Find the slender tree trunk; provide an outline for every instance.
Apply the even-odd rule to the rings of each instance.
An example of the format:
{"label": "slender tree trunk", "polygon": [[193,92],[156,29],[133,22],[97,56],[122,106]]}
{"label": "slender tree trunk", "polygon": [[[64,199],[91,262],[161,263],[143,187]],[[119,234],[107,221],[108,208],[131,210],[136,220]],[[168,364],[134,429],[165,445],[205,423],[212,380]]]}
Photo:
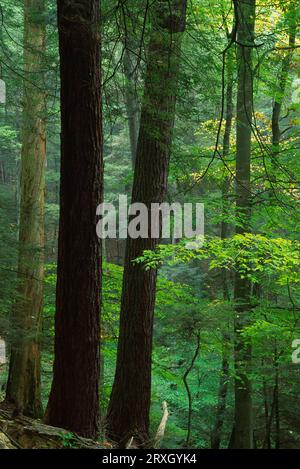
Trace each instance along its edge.
{"label": "slender tree trunk", "polygon": [[215,424],[212,432],[211,439],[211,449],[220,449],[221,442],[222,438],[222,430],[224,422],[226,407],[226,401],[228,392],[229,370],[229,336],[223,333],[222,362],[221,373],[219,386],[218,397],[218,404],[217,408]]}
{"label": "slender tree trunk", "polygon": [[289,47],[290,49],[287,53],[282,62],[282,66],[279,78],[277,95],[274,100],[272,114],[272,133],[273,155],[274,157],[278,154],[281,137],[280,124],[280,117],[287,83],[288,79],[288,75],[291,64],[295,46],[296,38],[297,27],[297,23],[295,5],[292,5],[290,11],[288,11],[289,15]]}
{"label": "slender tree trunk", "polygon": [[99,373],[101,257],[101,245],[96,235],[96,208],[102,200],[103,173],[102,150],[101,86],[100,77],[100,39],[99,0],[78,0],[74,2],[59,0],[58,5],[58,15],[61,85],[61,171],[60,214],[56,306],[54,376],[46,416],[47,423],[65,428],[84,436],[93,438],[97,435],[99,424],[99,398],[98,393]]}
{"label": "slender tree trunk", "polygon": [[274,392],[274,403],[275,425],[275,449],[280,449],[280,417],[279,396],[279,358],[277,349],[277,345],[275,345],[274,358],[275,379]]}
{"label": "slender tree trunk", "polygon": [[[218,401],[215,424],[211,436],[211,449],[219,449],[221,444],[222,430],[224,422],[228,389],[229,373],[229,350],[230,338],[227,332],[222,332],[222,361],[221,372],[218,395]],[[227,72],[226,106],[226,113],[225,128],[223,142],[223,157],[225,161],[230,151],[230,139],[232,126],[233,112],[233,77],[232,62],[231,57],[228,57]],[[227,200],[230,187],[230,176],[226,174],[222,189],[223,217],[221,224],[221,239],[227,239],[229,228],[228,224],[224,218],[225,216],[224,210]],[[228,281],[228,273],[226,269],[223,269],[221,275],[222,275],[223,297],[224,301],[229,301],[230,297]],[[224,171],[228,171],[226,167]]]}
{"label": "slender tree trunk", "polygon": [[[154,249],[159,240],[150,237],[150,224],[147,238],[128,239],[126,249],[121,311],[116,373],[108,410],[107,423],[107,435],[122,446],[133,436],[142,444],[146,444],[149,437],[149,416],[151,392],[151,365],[153,322],[157,274],[155,270],[146,271],[142,265],[134,264],[132,261],[141,255],[145,249]],[[178,81],[180,40],[185,27],[186,0],[177,0],[171,1],[161,0],[156,3],[156,9],[153,16],[153,29],[149,47],[148,62],[144,96],[141,114],[141,122],[137,150],[132,197],[132,202],[140,202],[145,204],[150,212],[151,203],[162,203],[166,194],[169,158],[175,112],[176,90]]]}
{"label": "slender tree trunk", "polygon": [[44,0],[25,0],[24,7],[24,70],[23,125],[21,164],[20,203],[19,246],[18,273],[19,281],[18,285],[17,300],[12,313],[12,327],[11,352],[6,400],[14,405],[18,411],[30,416],[37,417],[41,416],[42,410],[40,390],[40,341],[41,319],[43,303],[43,292],[44,270],[43,264],[44,250],[44,200],[45,178],[46,138],[45,126],[46,112],[46,96],[44,79],[45,25],[46,9]]}
{"label": "slender tree trunk", "polygon": [[128,126],[130,139],[130,143],[132,166],[134,169],[135,164],[137,145],[138,141],[140,118],[140,107],[136,88],[137,86],[137,60],[132,52],[128,48],[134,47],[131,41],[127,44],[129,38],[127,38],[124,55],[123,63],[125,80],[125,101],[128,120]]}
{"label": "slender tree trunk", "polygon": [[[237,124],[237,139],[236,144],[237,148],[236,163],[236,200],[237,216],[240,222],[236,227],[236,233],[241,234],[250,231],[251,221],[250,165],[251,155],[251,133],[253,86],[252,51],[254,42],[255,0],[236,0],[237,21],[238,65]],[[234,432],[232,444],[234,448],[253,449],[253,429],[251,384],[249,374],[251,367],[251,347],[242,334],[244,329],[249,323],[251,311],[250,297],[251,289],[250,281],[242,276],[237,272],[235,276],[234,294],[235,304],[235,370],[236,374],[235,383],[235,411]]]}
{"label": "slender tree trunk", "polygon": [[[263,445],[263,449],[271,449],[271,428],[273,416],[272,405],[271,406],[269,405],[268,390],[268,386],[265,377],[263,377],[263,386],[264,406],[265,428],[265,435]],[[264,365],[266,361],[262,360],[262,365]],[[264,374],[264,370],[263,368],[263,372]]]}
{"label": "slender tree trunk", "polygon": [[187,433],[186,440],[185,444],[187,448],[190,446],[191,435],[192,429],[192,424],[193,402],[192,395],[188,381],[188,377],[189,375],[192,371],[194,367],[196,361],[200,352],[200,348],[201,342],[200,344],[201,335],[200,330],[197,334],[197,337],[196,348],[193,356],[191,362],[185,372],[183,376],[183,381],[186,391],[188,399],[188,410]]}

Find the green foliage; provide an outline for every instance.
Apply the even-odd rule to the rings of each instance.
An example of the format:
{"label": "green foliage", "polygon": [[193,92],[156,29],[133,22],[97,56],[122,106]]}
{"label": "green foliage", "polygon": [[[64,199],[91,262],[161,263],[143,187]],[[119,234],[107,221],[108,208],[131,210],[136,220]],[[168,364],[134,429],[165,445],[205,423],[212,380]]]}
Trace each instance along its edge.
{"label": "green foliage", "polygon": [[259,235],[249,233],[239,234],[227,239],[213,238],[205,242],[204,246],[200,248],[191,249],[187,246],[191,241],[185,242],[175,245],[161,245],[154,251],[145,251],[141,257],[135,262],[144,263],[146,268],[154,268],[160,266],[165,259],[170,263],[175,264],[179,262],[186,263],[195,260],[203,260],[208,259],[210,263],[210,269],[222,269],[233,270],[240,273],[241,277],[246,277],[254,283],[267,279],[271,276],[281,285],[285,285],[287,282],[294,283],[299,283],[300,279],[300,243],[282,238],[274,239]]}
{"label": "green foliage", "polygon": [[[190,364],[196,346],[195,337],[200,331],[201,343],[200,354],[189,376],[189,384],[192,397],[192,447],[210,447],[210,433],[215,422],[225,334],[228,338],[229,368],[229,384],[221,447],[226,447],[231,434],[233,418],[233,370],[234,318],[233,280],[236,273],[249,279],[252,285],[251,320],[242,335],[253,347],[253,368],[251,373],[255,416],[255,434],[259,448],[264,438],[264,402],[272,406],[276,371],[278,365],[282,438],[286,447],[300,447],[299,366],[291,362],[292,340],[300,337],[299,316],[300,255],[299,251],[300,213],[299,103],[297,99],[299,54],[289,50],[288,30],[300,18],[296,0],[257,0],[256,47],[253,56],[255,70],[251,173],[252,233],[235,235],[235,228],[243,225],[243,214],[237,213],[235,201],[235,115],[232,124],[229,153],[223,158],[224,112],[218,144],[217,135],[225,91],[230,80],[222,72],[222,52],[228,43],[228,33],[232,30],[233,12],[231,0],[194,0],[189,2],[188,29],[183,41],[178,97],[168,185],[168,200],[179,202],[203,202],[206,210],[206,241],[201,249],[187,249],[187,241],[163,245],[153,252],[146,252],[137,260],[147,268],[160,268],[155,312],[151,428],[155,433],[161,417],[161,403],[166,399],[171,412],[163,445],[167,448],[184,446],[186,437],[188,402],[182,376]],[[19,184],[22,134],[23,52],[23,8],[21,3],[7,0],[1,6],[0,73],[7,85],[7,103],[0,110],[0,335],[8,336],[12,328],[9,318],[16,296],[17,273]],[[113,203],[121,193],[130,196],[133,174],[130,150],[125,91],[128,80],[124,78],[123,47],[126,39],[138,59],[134,86],[139,100],[142,100],[151,17],[144,17],[146,0],[127,0],[121,9],[120,2],[104,0],[102,4],[103,32],[103,86],[105,185],[105,199]],[[60,167],[60,147],[59,62],[55,2],[47,2],[47,52],[44,59],[48,100],[47,131],[45,287],[42,370],[43,402],[46,406],[52,378]],[[101,408],[105,415],[114,377],[123,269],[105,261],[103,268],[102,321],[101,347],[104,370],[101,386]],[[272,109],[275,99],[282,104],[280,123],[281,137],[279,152],[272,144]],[[237,72],[234,43],[226,57],[226,67],[232,75],[233,99],[235,104]],[[73,434],[62,434],[63,447],[71,448],[76,445]],[[220,238],[220,223],[227,224],[227,239]],[[282,74],[282,67],[290,56],[291,64],[287,73]],[[229,296],[224,299],[224,276],[227,281]],[[285,88],[279,83],[283,74],[286,79]],[[228,192],[224,194],[224,183],[229,180]]]}
{"label": "green foliage", "polygon": [[68,449],[73,449],[77,447],[78,446],[78,442],[74,434],[70,432],[69,433],[65,432],[61,432],[60,434],[63,448]]}

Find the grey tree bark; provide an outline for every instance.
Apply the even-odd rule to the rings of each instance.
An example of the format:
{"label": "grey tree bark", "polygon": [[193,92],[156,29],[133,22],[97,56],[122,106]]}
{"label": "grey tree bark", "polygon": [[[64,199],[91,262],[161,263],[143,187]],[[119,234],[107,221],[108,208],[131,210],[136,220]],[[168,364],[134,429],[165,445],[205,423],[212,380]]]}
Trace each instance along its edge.
{"label": "grey tree bark", "polygon": [[[253,83],[252,52],[254,45],[255,11],[256,0],[235,0],[237,19],[238,84],[237,99],[237,128],[236,145],[237,149],[236,160],[236,209],[239,222],[236,227],[236,234],[243,234],[251,231],[251,171],[250,167],[251,161],[251,151]],[[250,300],[251,286],[249,279],[243,277],[236,271],[234,289],[235,313],[235,354],[234,358],[235,364],[235,402],[234,429],[231,447],[241,449],[253,449],[253,426],[251,381],[249,376],[251,369],[251,345],[243,338],[243,330],[249,325],[251,317],[251,304]]]}

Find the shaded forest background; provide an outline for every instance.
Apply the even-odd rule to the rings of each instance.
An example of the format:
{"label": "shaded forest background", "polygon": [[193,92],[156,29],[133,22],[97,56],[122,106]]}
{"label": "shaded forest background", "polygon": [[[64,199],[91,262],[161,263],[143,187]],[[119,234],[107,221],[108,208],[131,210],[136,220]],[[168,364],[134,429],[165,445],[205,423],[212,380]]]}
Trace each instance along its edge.
{"label": "shaded forest background", "polygon": [[[154,435],[161,419],[163,401],[167,401],[170,414],[162,443],[164,448],[227,448],[234,438],[234,422],[252,434],[251,448],[300,448],[299,365],[292,362],[293,341],[300,338],[300,302],[299,189],[300,173],[299,150],[299,10],[296,0],[256,0],[255,25],[246,5],[254,7],[255,1],[195,0],[188,2],[185,28],[161,34],[175,35],[167,54],[164,39],[157,40],[155,18],[157,6],[145,0],[101,1],[104,197],[107,202],[117,202],[120,194],[131,196],[132,185],[140,181],[143,188],[152,175],[145,170],[134,179],[135,164],[141,115],[152,109],[144,103],[145,78],[163,72],[168,78],[152,92],[164,102],[176,98],[176,108],[160,121],[174,128],[168,147],[170,159],[166,200],[170,202],[200,202],[205,204],[205,244],[203,249],[189,250],[184,242],[171,237],[159,247],[148,245],[137,267],[146,273],[143,282],[149,281],[150,273],[158,267],[158,275],[154,322],[150,424],[149,434]],[[0,78],[6,83],[6,104],[0,104],[0,333],[8,355],[20,351],[18,313],[15,322],[13,312],[23,294],[19,287],[20,259],[19,229],[31,223],[22,213],[20,177],[24,155],[24,135],[33,127],[25,126],[33,112],[40,120],[35,129],[46,146],[37,150],[45,159],[45,195],[44,212],[38,220],[45,216],[45,243],[37,250],[43,254],[44,274],[39,273],[44,287],[41,329],[27,323],[25,343],[32,341],[29,331],[41,341],[41,405],[46,409],[53,377],[56,274],[58,251],[60,174],[60,83],[57,14],[55,1],[35,2],[44,9],[39,14],[36,29],[28,33],[24,50],[24,6],[22,1],[2,0],[0,7]],[[109,435],[114,441],[113,404],[109,404],[116,366],[126,241],[106,239],[103,243],[102,295],[101,300],[100,409],[103,439],[107,412],[109,407]],[[9,364],[0,362],[1,392],[5,398]],[[36,189],[44,176],[41,165],[36,171]],[[80,227],[85,215],[85,208],[75,215]],[[237,415],[239,401],[242,409],[252,407],[247,415]],[[72,120],[73,108],[67,108],[64,115]],[[157,159],[167,158],[163,145]],[[42,414],[39,402],[31,413]],[[236,447],[247,447],[249,441],[232,444]],[[149,48],[155,39],[159,54]],[[77,272],[70,273],[70,281],[77,282]],[[78,184],[78,195],[84,197],[83,185]],[[128,286],[134,277],[128,266]],[[138,293],[139,283],[132,284]],[[38,36],[41,40],[37,55]]]}

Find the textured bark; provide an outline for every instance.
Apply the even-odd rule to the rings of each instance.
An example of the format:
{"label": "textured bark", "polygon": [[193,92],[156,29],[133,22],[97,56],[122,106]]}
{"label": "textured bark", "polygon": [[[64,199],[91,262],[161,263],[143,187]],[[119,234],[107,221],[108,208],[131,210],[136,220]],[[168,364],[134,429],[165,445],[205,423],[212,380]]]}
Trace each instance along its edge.
{"label": "textured bark", "polygon": [[58,15],[61,85],[61,168],[60,213],[55,331],[55,349],[54,376],[46,416],[47,423],[65,428],[84,436],[94,438],[98,432],[99,418],[99,398],[98,393],[99,371],[101,253],[101,245],[96,235],[96,208],[102,200],[103,171],[102,154],[102,133],[100,77],[100,45],[99,0],[79,0],[75,2],[60,0],[58,4]]}
{"label": "textured bark", "polygon": [[[236,163],[236,201],[237,215],[241,223],[236,226],[236,233],[242,234],[251,230],[251,190],[250,181],[251,143],[252,99],[253,95],[252,54],[254,35],[255,11],[255,0],[236,0],[237,19],[238,65],[237,122],[237,135],[236,144],[237,148]],[[251,383],[249,377],[249,373],[251,369],[251,347],[242,335],[243,329],[249,324],[251,312],[250,296],[251,290],[251,285],[249,280],[236,273],[234,286],[235,314],[235,407],[234,432],[232,444],[232,448],[253,449],[253,428]]]}
{"label": "textured bark", "polygon": [[[107,435],[122,446],[133,436],[142,444],[146,445],[149,437],[149,415],[151,392],[151,364],[153,320],[157,274],[155,270],[145,270],[142,265],[135,265],[132,261],[141,255],[145,249],[154,249],[159,239],[151,239],[149,228],[148,238],[128,239],[126,249],[119,336],[116,373],[107,415]],[[147,70],[136,159],[132,197],[132,202],[142,202],[150,209],[151,203],[161,203],[166,195],[169,158],[175,111],[176,89],[178,80],[180,40],[185,27],[186,0],[177,0],[170,3],[166,1],[158,1],[153,16],[153,29],[149,45]]]}
{"label": "textured bark", "polygon": [[46,109],[46,99],[44,78],[45,28],[45,0],[25,0],[24,7],[24,71],[23,124],[21,166],[19,244],[18,273],[18,286],[17,299],[12,311],[12,325],[11,352],[6,400],[14,405],[18,410],[26,415],[37,417],[41,415],[42,409],[40,391],[40,340],[41,318],[43,303],[43,290],[44,270],[43,266],[44,244],[44,199],[45,177],[46,139],[45,127]]}

